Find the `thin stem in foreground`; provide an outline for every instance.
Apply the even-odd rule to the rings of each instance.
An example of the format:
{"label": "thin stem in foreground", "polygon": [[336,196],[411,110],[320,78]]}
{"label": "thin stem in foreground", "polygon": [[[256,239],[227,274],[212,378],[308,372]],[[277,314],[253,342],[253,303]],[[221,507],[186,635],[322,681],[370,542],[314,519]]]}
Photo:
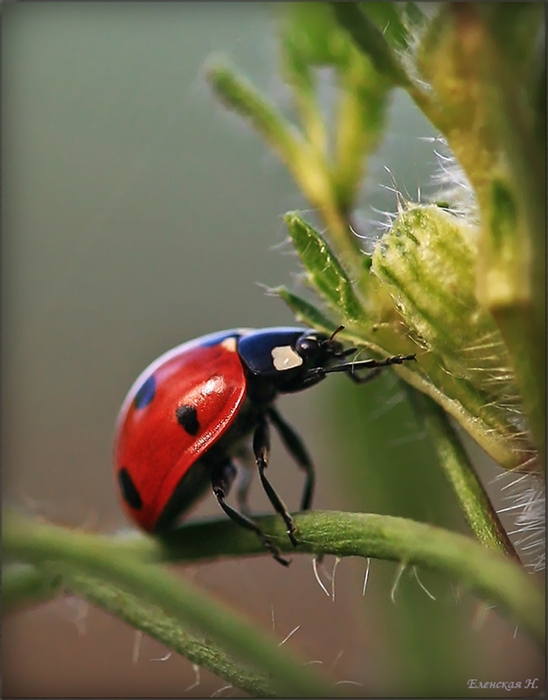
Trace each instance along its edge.
{"label": "thin stem in foreground", "polygon": [[473,533],[482,544],[511,557],[520,564],[520,559],[491,502],[446,413],[430,398],[407,385],[407,392],[412,404],[423,421],[434,448],[438,456],[441,468],[447,477],[456,496],[463,514]]}
{"label": "thin stem in foreground", "polygon": [[[205,630],[211,628],[221,641],[226,640],[228,645],[243,623],[233,620],[227,610],[219,617],[201,609],[202,599],[198,605],[180,598],[186,594],[186,582],[169,578],[158,567],[146,567],[142,562],[206,560],[218,557],[263,553],[262,545],[254,535],[227,521],[206,522],[184,526],[164,541],[146,537],[130,538],[110,537],[67,531],[55,526],[31,523],[10,512],[4,519],[4,557],[35,563],[60,559],[74,566],[88,567],[90,574],[108,577],[136,593],[151,597],[169,613],[190,621]],[[369,557],[419,565],[443,572],[479,594],[484,599],[500,606],[501,611],[519,624],[540,644],[544,644],[544,593],[526,572],[513,561],[465,536],[411,520],[383,515],[333,512],[315,512],[294,515],[299,543],[298,552]],[[234,648],[267,672],[279,657],[262,657],[269,652],[262,642],[257,645],[253,635],[249,636],[246,629],[243,641]],[[282,551],[295,551],[288,539],[281,521],[274,517],[255,518],[265,533],[274,538]]]}

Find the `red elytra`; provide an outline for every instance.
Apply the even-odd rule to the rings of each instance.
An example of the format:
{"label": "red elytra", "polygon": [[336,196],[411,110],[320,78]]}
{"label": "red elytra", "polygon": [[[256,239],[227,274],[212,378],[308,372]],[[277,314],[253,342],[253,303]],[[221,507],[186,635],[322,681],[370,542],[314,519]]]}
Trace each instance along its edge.
{"label": "red elytra", "polygon": [[[151,533],[155,530],[162,514],[180,481],[205,450],[227,431],[244,398],[246,386],[243,367],[236,353],[221,344],[205,346],[188,343],[177,348],[158,359],[147,371],[156,380],[153,401],[137,408],[135,397],[146,381],[138,380],[129,394],[119,416],[115,449],[115,463],[119,469],[131,469],[131,479],[143,502],[139,508],[132,508],[126,497],[121,499],[127,514],[145,530]],[[184,405],[193,406],[200,416],[198,436],[183,429],[177,419],[177,410]]]}

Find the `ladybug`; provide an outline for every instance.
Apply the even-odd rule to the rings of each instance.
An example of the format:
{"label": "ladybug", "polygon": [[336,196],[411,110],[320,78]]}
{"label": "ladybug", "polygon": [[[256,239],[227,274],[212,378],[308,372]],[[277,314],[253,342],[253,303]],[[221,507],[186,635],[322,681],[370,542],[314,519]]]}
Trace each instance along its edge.
{"label": "ladybug", "polygon": [[[176,520],[185,513],[211,488],[221,508],[234,522],[256,533],[267,550],[283,565],[289,563],[249,515],[246,504],[246,492],[249,479],[244,480],[238,492],[239,510],[225,502],[237,472],[234,461],[245,455],[245,446],[251,436],[252,448],[261,483],[274,509],[283,519],[291,542],[296,545],[294,521],[265,474],[270,453],[270,424],[276,429],[286,448],[305,475],[305,485],[301,500],[301,511],[311,508],[315,477],[313,463],[301,439],[275,408],[275,400],[279,394],[298,392],[322,381],[329,373],[343,372],[357,382],[367,381],[383,367],[414,359],[414,355],[398,355],[384,360],[344,361],[356,348],[345,349],[335,337],[342,325],[331,335],[304,328],[276,327],[257,330],[233,329],[206,335],[178,346],[159,357],[136,380],[123,403],[117,421],[114,452],[115,472],[122,504],[130,518],[147,532],[161,535],[174,528]],[[354,372],[362,369],[374,370],[363,377]]]}

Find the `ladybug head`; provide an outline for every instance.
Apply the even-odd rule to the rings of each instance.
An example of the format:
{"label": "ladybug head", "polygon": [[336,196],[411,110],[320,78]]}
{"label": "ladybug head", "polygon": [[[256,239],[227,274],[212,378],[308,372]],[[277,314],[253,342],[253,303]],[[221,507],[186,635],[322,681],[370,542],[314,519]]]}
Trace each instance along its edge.
{"label": "ladybug head", "polygon": [[344,327],[340,326],[331,335],[311,330],[305,331],[294,337],[293,342],[289,345],[278,346],[272,349],[273,364],[276,369],[275,375],[270,375],[271,382],[276,386],[277,390],[285,393],[299,391],[315,384],[325,377],[332,367],[340,365],[340,360],[355,352],[355,348],[344,349],[343,344],[334,338]]}
{"label": "ladybug head", "polygon": [[332,359],[338,359],[343,358],[356,351],[354,348],[344,350],[343,344],[335,339],[335,335],[339,333],[344,327],[340,326],[330,335],[309,331],[302,334],[297,340],[295,344],[295,351],[303,360],[303,366],[307,369],[315,367],[324,367]]}

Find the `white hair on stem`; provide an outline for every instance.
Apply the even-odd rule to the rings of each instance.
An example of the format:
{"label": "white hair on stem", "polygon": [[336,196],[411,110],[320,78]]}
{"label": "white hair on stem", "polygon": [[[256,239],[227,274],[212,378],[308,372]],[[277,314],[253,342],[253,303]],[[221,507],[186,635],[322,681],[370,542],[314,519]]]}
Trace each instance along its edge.
{"label": "white hair on stem", "polygon": [[278,646],[280,646],[280,647],[284,644],[300,629],[301,625],[299,624],[289,632],[283,640],[279,642]]}
{"label": "white hair on stem", "polygon": [[321,579],[319,575],[318,568],[318,559],[315,554],[312,558],[312,566],[315,578],[323,592],[329,597],[330,597],[329,591],[327,589],[325,585]]}
{"label": "white hair on stem", "polygon": [[364,580],[362,588],[362,596],[365,597],[370,572],[371,564],[371,559],[368,557],[366,561],[366,567],[364,576]]}
{"label": "white hair on stem", "polygon": [[390,598],[392,603],[396,604],[395,594],[400,581],[403,574],[407,566],[403,561],[399,566],[396,575],[390,594]]}
{"label": "white hair on stem", "polygon": [[435,601],[437,600],[435,596],[429,591],[421,581],[419,578],[417,568],[416,566],[413,566],[413,573],[415,578],[417,582],[421,588],[427,595],[430,599]]}
{"label": "white hair on stem", "polygon": [[188,692],[199,686],[201,682],[200,669],[200,667],[196,664],[192,664],[192,667],[195,675],[195,679],[193,683],[186,688],[185,687],[185,692]]}

